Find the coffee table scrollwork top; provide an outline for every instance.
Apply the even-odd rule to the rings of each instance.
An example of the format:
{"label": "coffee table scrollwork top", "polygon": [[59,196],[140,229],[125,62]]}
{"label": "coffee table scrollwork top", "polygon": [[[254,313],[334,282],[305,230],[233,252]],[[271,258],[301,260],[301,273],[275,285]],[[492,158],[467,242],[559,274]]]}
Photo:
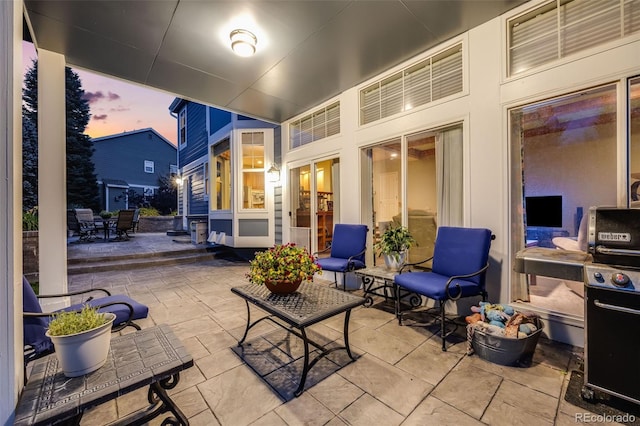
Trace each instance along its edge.
{"label": "coffee table scrollwork top", "polygon": [[188,425],[188,420],[167,394],[166,390],[174,388],[179,383],[179,372],[193,366],[193,359],[168,325],[160,325],[132,333],[113,337],[107,361],[100,369],[86,375],[74,378],[66,378],[59,367],[55,353],[34,361],[31,374],[21,396],[16,412],[15,425],[36,425],[62,422],[78,425],[85,409],[98,405],[142,387],[149,385],[147,397],[150,406],[118,420],[113,424],[124,425],[136,425],[143,424],[164,413],[170,413],[169,417],[163,420],[163,424]]}

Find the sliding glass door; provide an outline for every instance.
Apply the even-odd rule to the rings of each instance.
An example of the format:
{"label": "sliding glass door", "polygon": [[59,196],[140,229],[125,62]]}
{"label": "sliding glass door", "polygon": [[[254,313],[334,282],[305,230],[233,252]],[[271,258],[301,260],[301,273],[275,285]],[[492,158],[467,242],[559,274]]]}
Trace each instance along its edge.
{"label": "sliding glass door", "polygon": [[[374,242],[390,226],[407,226],[416,242],[409,252],[409,261],[414,263],[432,256],[438,224],[458,226],[463,224],[462,193],[462,124],[449,127],[423,131],[406,135],[365,148],[362,156],[364,163],[362,169],[365,174],[363,192],[371,197],[371,226],[374,231]],[[381,264],[381,259],[373,259],[375,264]]]}
{"label": "sliding glass door", "polygon": [[324,160],[319,160],[303,166],[292,168],[290,174],[290,191],[291,241],[299,245],[307,247],[312,252],[323,250],[331,245],[333,233],[333,226],[339,216],[339,158]]}

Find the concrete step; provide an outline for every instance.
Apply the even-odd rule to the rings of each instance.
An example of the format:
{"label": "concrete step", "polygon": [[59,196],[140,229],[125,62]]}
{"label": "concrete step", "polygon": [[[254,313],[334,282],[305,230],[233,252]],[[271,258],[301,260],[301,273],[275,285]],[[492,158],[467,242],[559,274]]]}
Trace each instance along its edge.
{"label": "concrete step", "polygon": [[147,251],[135,253],[128,253],[124,252],[121,254],[104,254],[93,256],[79,257],[69,258],[67,261],[68,265],[74,265],[90,263],[105,262],[110,262],[124,260],[142,259],[147,258],[153,259],[160,258],[168,258],[185,255],[207,254],[211,252],[205,247],[200,248],[196,247],[178,250],[168,251],[161,251],[155,252]]}
{"label": "concrete step", "polygon": [[67,270],[68,275],[118,270],[131,270],[161,266],[200,262],[216,259],[216,254],[200,249],[158,253],[133,254],[118,256],[109,256],[97,258],[79,259],[70,259]]}

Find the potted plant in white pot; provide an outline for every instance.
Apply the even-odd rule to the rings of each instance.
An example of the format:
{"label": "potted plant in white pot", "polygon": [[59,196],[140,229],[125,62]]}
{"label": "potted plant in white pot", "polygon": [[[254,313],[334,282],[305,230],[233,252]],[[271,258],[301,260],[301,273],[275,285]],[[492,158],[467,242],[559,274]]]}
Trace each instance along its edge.
{"label": "potted plant in white pot", "polygon": [[414,239],[407,228],[403,226],[393,226],[386,229],[384,233],[380,236],[380,240],[374,244],[374,248],[378,253],[383,255],[387,269],[398,271],[404,263],[406,259],[407,250],[411,247],[414,242]]}
{"label": "potted plant in white pot", "polygon": [[101,313],[95,308],[84,306],[81,312],[67,312],[63,311],[55,314],[49,325],[46,335],[52,340],[60,366],[65,376],[70,377],[80,376],[96,370],[105,364],[110,347],[112,322],[116,319],[114,313]]}

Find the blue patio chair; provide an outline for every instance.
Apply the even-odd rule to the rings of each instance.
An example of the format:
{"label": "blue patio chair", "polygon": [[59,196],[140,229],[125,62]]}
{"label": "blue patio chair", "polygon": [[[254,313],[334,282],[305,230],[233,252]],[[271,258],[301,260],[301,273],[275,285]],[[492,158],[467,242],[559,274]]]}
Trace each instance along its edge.
{"label": "blue patio chair", "polygon": [[[36,295],[27,279],[23,275],[23,325],[25,366],[30,361],[53,352],[53,345],[51,341],[45,334],[54,312],[65,311],[80,311],[84,305],[98,307],[100,312],[110,312],[116,315],[113,325],[112,331],[119,331],[128,326],[141,330],[140,326],[132,321],[148,317],[148,307],[124,295],[112,295],[107,289],[94,289],[78,291],[64,294],[46,295]],[[62,297],[93,293],[103,292],[105,297],[89,297],[82,303],[78,303],[53,312],[43,313],[38,299]]]}
{"label": "blue patio chair", "polygon": [[343,273],[343,290],[346,290],[346,273],[355,270],[365,268],[366,239],[368,228],[366,225],[356,224],[336,224],[334,227],[333,238],[330,247],[313,254],[316,255],[330,251],[330,257],[318,258],[318,263],[324,271],[330,271],[334,272],[334,283],[337,288],[337,273]]}
{"label": "blue patio chair", "polygon": [[[440,335],[442,339],[442,350],[446,352],[445,338],[454,331],[445,334],[445,303],[450,300],[454,301],[464,297],[481,296],[483,301],[486,301],[485,279],[491,242],[493,238],[491,230],[479,228],[439,227],[436,238],[433,257],[418,263],[405,265],[394,279],[396,300],[396,311],[400,325],[402,325],[402,313],[400,309],[400,294],[402,289],[423,296],[438,302],[439,306]],[[432,266],[431,271],[419,272],[406,270],[409,266],[414,266],[432,259]]]}

